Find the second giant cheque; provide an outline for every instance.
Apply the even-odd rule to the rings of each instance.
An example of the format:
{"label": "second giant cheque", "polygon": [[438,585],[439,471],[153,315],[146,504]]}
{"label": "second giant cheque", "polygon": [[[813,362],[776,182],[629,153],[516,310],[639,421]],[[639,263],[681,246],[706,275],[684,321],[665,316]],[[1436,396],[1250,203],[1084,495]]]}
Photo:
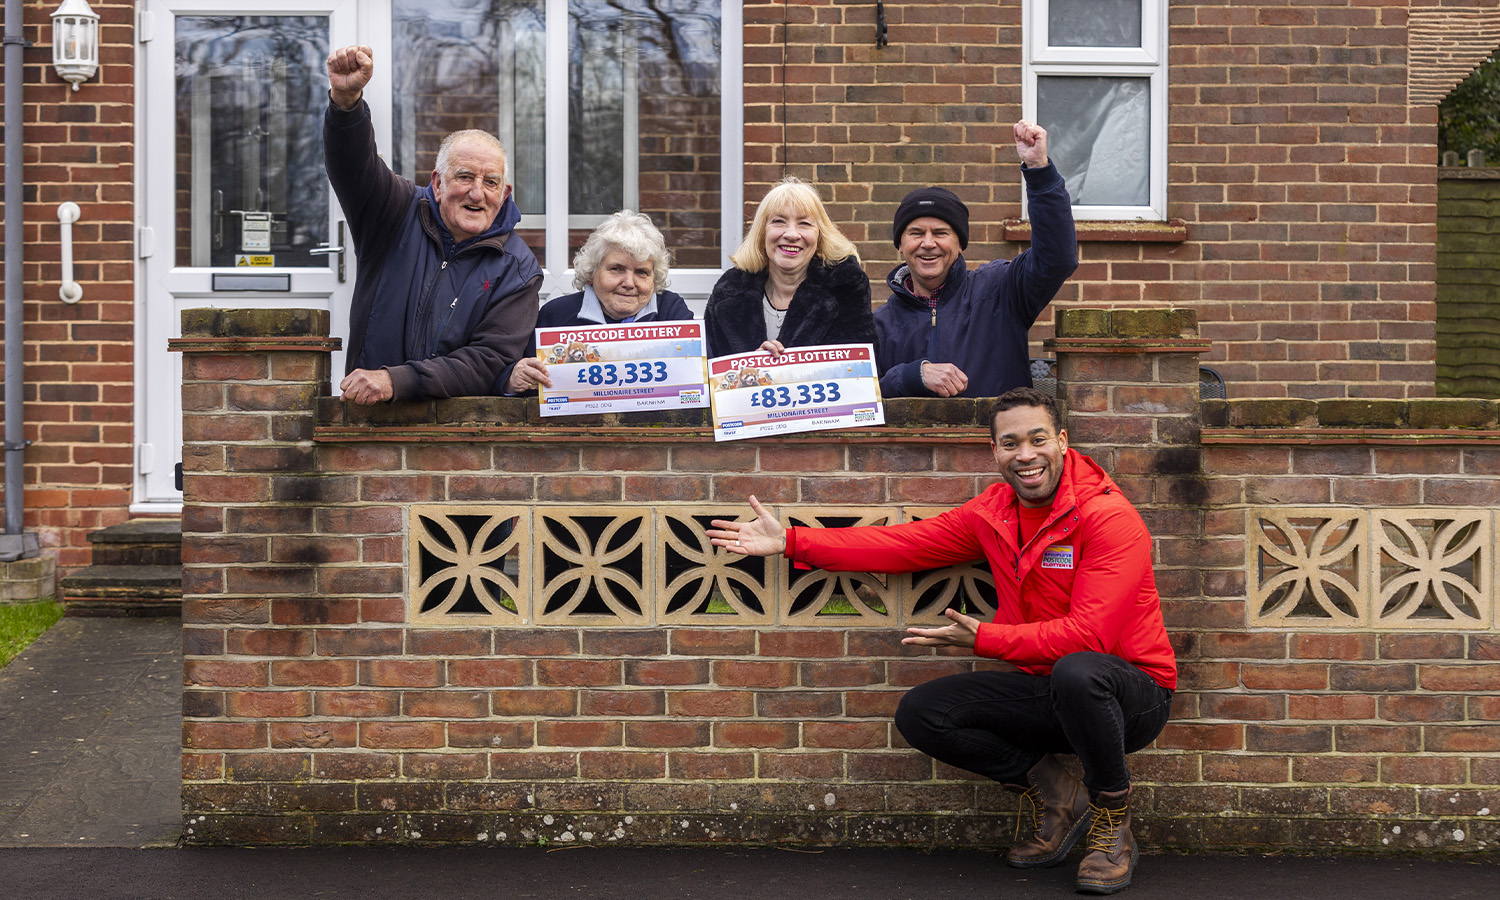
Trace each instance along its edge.
{"label": "second giant cheque", "polygon": [[870,343],[792,348],[779,357],[760,351],[710,359],[709,372],[715,440],[721,441],[789,433],[884,424],[884,417],[873,347]]}

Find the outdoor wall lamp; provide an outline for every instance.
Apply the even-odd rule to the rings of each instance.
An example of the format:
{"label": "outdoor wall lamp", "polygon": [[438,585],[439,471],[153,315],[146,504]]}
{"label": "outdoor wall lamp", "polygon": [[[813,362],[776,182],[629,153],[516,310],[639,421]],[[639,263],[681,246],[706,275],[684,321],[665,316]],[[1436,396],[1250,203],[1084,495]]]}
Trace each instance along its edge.
{"label": "outdoor wall lamp", "polygon": [[99,60],[98,37],[100,18],[85,0],[64,0],[59,8],[50,15],[53,21],[53,63],[59,77],[72,84],[72,91],[77,91],[80,82],[91,78],[97,73]]}

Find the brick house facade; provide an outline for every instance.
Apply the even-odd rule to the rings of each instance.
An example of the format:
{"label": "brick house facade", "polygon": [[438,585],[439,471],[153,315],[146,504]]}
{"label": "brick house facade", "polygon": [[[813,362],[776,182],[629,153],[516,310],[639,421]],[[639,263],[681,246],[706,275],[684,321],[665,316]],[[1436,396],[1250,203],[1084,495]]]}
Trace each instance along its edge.
{"label": "brick house facade", "polygon": [[[1210,350],[1204,359],[1225,375],[1231,397],[1427,397],[1434,382],[1435,109],[1439,99],[1500,43],[1500,0],[1360,0],[1285,3],[1175,2],[1169,3],[1169,220],[1145,225],[1083,223],[1080,269],[1055,306],[1169,304],[1197,309]],[[889,46],[875,47],[875,3],[794,0],[743,4],[744,190],[746,217],[767,185],[788,172],[821,184],[835,220],[846,225],[877,285],[895,260],[886,225],[895,202],[914,184],[952,184],[973,209],[971,261],[1011,255],[1024,246],[1025,229],[1007,127],[1022,111],[1022,1],[883,4]],[[25,229],[26,522],[65,571],[88,563],[87,532],[127,518],[133,490],[138,322],[143,286],[137,283],[137,61],[140,53],[136,3],[101,0],[101,74],[73,93],[51,72],[49,9],[28,4],[25,16]],[[76,279],[85,287],[84,301],[71,307],[57,301],[59,245],[55,206],[66,199],[80,204],[84,217],[74,228]],[[1052,332],[1050,312],[1032,333],[1037,345]]]}
{"label": "brick house facade", "polygon": [[[25,454],[25,528],[37,532],[46,553],[56,553],[59,567],[72,568],[88,564],[87,532],[126,519],[133,477],[134,333],[136,290],[134,279],[134,170],[133,3],[96,3],[100,19],[100,76],[76,94],[51,69],[51,9],[27,6],[23,33],[30,45],[24,50],[25,256],[25,437],[31,444]],[[66,200],[79,204],[84,216],[73,228],[75,280],[84,285],[84,300],[71,307],[58,301],[60,242],[56,207]]]}

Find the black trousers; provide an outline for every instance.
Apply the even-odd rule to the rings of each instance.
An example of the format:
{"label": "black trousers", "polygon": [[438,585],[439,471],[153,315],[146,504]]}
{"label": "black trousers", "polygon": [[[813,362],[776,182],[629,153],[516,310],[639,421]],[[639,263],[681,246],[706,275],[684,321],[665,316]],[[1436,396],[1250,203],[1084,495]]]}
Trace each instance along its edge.
{"label": "black trousers", "polygon": [[894,717],[899,731],[912,746],[943,762],[1007,784],[1026,785],[1025,775],[1046,753],[1074,753],[1083,764],[1085,784],[1093,798],[1101,792],[1125,790],[1130,782],[1125,755],[1151,743],[1167,723],[1172,694],[1136,667],[1113,655],[1080,651],[1059,659],[1050,675],[1039,676],[1013,671],[981,671],[938,678],[912,689],[903,698]]}

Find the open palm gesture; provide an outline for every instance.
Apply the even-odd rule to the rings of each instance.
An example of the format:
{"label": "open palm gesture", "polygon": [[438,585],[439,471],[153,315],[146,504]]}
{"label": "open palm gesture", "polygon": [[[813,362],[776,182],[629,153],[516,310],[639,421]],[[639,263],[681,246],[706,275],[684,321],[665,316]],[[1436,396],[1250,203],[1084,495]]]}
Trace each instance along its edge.
{"label": "open palm gesture", "polygon": [[707,532],[712,544],[740,555],[771,556],[785,552],[786,546],[785,530],[770,511],[761,505],[755,496],[751,495],[747,501],[757,517],[749,522],[736,522],[724,520],[713,520]]}

